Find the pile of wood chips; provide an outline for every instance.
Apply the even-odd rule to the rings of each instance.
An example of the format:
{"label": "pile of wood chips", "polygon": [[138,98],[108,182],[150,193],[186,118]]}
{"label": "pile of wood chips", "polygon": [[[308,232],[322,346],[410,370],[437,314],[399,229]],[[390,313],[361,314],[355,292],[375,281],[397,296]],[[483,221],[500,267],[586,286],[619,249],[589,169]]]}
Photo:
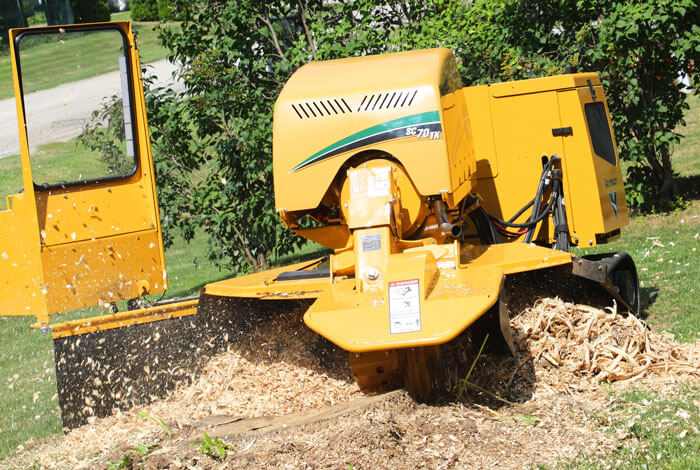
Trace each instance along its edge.
{"label": "pile of wood chips", "polygon": [[[250,417],[272,415],[282,415],[310,408],[317,408],[349,400],[361,394],[349,371],[347,353],[337,348],[328,348],[326,343],[306,327],[302,320],[302,312],[291,312],[261,323],[246,338],[212,359],[193,383],[176,389],[164,399],[126,411],[115,410],[113,415],[102,419],[90,418],[90,423],[67,433],[59,446],[42,448],[37,457],[39,463],[48,468],[95,468],[96,460],[84,457],[120,448],[129,449],[135,444],[152,442],[155,436],[164,435],[164,430],[155,420],[162,420],[172,434],[189,429],[204,417],[223,415]],[[313,354],[308,349],[318,344],[317,351]]]}
{"label": "pile of wood chips", "polygon": [[[521,364],[534,357],[536,370],[553,372],[560,378],[580,378],[594,383],[624,381],[633,381],[654,374],[690,375],[700,378],[700,345],[698,340],[691,344],[676,343],[673,334],[652,332],[643,321],[632,315],[620,315],[614,307],[602,310],[587,306],[564,302],[555,297],[537,300],[534,305],[511,320],[520,351],[529,351]],[[538,378],[551,382],[539,373]]]}
{"label": "pile of wood chips", "polygon": [[[312,451],[320,454],[313,459],[320,469],[331,464],[323,439],[333,442],[339,429],[351,433],[341,439],[347,452],[365,452],[373,458],[364,463],[381,467],[399,459],[426,464],[425,446],[425,418],[417,420],[417,410],[428,414],[437,425],[435,432],[442,435],[449,418],[461,417],[460,425],[450,432],[465,434],[457,440],[462,443],[453,456],[453,463],[465,459],[472,465],[480,465],[474,458],[482,453],[485,459],[517,454],[517,458],[503,467],[516,468],[544,458],[540,442],[550,441],[554,436],[563,441],[554,447],[571,450],[553,453],[547,461],[575,455],[582,441],[599,439],[597,431],[582,418],[580,422],[567,422],[559,408],[547,412],[563,391],[589,396],[600,382],[630,381],[652,376],[665,378],[678,376],[700,377],[700,349],[697,344],[678,344],[670,334],[652,332],[637,318],[544,297],[512,318],[511,323],[520,351],[516,359],[493,359],[498,363],[510,362],[516,370],[503,373],[514,377],[519,368],[519,380],[538,391],[525,396],[522,406],[531,407],[547,426],[530,426],[515,418],[508,420],[507,438],[502,439],[505,425],[476,402],[469,405],[457,402],[441,406],[407,405],[408,397],[382,405],[397,422],[405,422],[407,436],[414,436],[415,443],[402,450],[387,451],[384,438],[369,439],[372,435],[383,436],[383,418],[372,418],[378,411],[368,410],[341,417],[317,430],[300,431],[261,441],[247,453],[240,446],[235,458],[251,458],[251,467],[280,464],[275,458],[307,465]],[[159,447],[148,456],[165,453],[177,463],[178,442],[197,429],[197,423],[205,417],[224,415],[250,417],[287,414],[351,400],[361,395],[350,373],[346,352],[335,347],[308,329],[302,321],[302,312],[291,312],[261,324],[244,339],[211,360],[197,380],[172,392],[167,398],[101,419],[94,419],[87,425],[71,431],[58,442],[54,439],[34,446],[2,464],[10,467],[35,462],[46,468],[103,468],[137,444],[158,442]],[[286,444],[295,439],[308,448],[306,454]],[[498,371],[482,364],[483,373],[491,376]],[[165,437],[165,431],[152,417],[163,421],[171,434]],[[445,458],[443,449],[436,453],[435,464]],[[481,444],[481,453],[474,454],[469,448]],[[548,407],[537,407],[546,395]],[[513,408],[516,415],[524,413],[523,408]],[[493,450],[482,447],[493,440]],[[403,417],[406,408],[414,414]],[[357,453],[358,465],[364,457]],[[590,404],[589,398],[577,401]],[[486,424],[495,422],[492,431]],[[526,363],[531,373],[524,373]],[[532,442],[532,449],[523,443]]]}

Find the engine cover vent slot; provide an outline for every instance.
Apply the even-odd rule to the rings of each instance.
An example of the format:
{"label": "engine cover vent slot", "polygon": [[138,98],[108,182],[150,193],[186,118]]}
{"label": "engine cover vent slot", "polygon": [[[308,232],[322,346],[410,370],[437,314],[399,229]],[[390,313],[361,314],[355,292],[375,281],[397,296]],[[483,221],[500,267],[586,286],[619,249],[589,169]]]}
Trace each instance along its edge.
{"label": "engine cover vent slot", "polygon": [[377,94],[365,95],[356,112],[365,111],[370,111],[410,106],[416,97],[418,90],[405,90],[401,91],[385,92]]}
{"label": "engine cover vent slot", "polygon": [[405,107],[410,106],[414,101],[419,90],[403,90],[401,91],[391,91],[365,95],[355,112],[344,98],[333,98],[301,102],[290,105],[299,119],[307,119],[360,112],[364,112]]}
{"label": "engine cover vent slot", "polygon": [[300,103],[292,104],[292,108],[300,119],[304,119],[327,116],[351,113],[353,112],[352,110],[344,98],[328,99],[304,102]]}

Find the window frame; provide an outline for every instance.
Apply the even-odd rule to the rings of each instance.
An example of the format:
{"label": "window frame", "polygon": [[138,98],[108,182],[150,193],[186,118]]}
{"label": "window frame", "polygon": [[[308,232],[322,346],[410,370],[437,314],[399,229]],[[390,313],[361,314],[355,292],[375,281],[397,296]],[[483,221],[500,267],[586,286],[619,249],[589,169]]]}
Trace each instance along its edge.
{"label": "window frame", "polygon": [[98,184],[102,183],[126,180],[133,177],[140,169],[139,147],[140,149],[134,105],[135,92],[132,85],[133,79],[131,46],[124,30],[116,24],[97,25],[75,25],[56,27],[52,26],[33,28],[20,32],[14,40],[15,58],[15,64],[19,89],[22,102],[22,110],[25,126],[24,130],[28,145],[29,141],[23,85],[21,62],[21,52],[20,41],[27,36],[35,36],[49,34],[57,34],[65,32],[88,32],[113,30],[118,32],[122,38],[126,69],[130,104],[129,108],[130,112],[134,153],[133,160],[134,164],[131,172],[118,175],[87,179],[86,180],[54,183],[37,183],[32,176],[32,181],[35,191],[48,191],[56,189],[64,189]]}

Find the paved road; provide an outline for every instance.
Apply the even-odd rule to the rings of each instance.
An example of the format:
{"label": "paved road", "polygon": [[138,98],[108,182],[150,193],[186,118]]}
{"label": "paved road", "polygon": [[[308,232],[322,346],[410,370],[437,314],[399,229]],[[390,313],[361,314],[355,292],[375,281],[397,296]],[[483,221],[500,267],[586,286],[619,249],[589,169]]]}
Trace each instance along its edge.
{"label": "paved road", "polygon": [[[38,146],[53,142],[67,141],[79,135],[92,112],[97,109],[104,98],[119,93],[119,71],[103,75],[61,85],[54,88],[35,92],[25,96],[26,107],[32,111],[32,118],[29,124],[30,144],[30,151]],[[0,158],[19,154],[19,144],[15,100],[11,98],[0,101]],[[147,64],[147,74],[157,76],[156,84],[160,86],[173,83],[172,74],[176,67],[165,60]],[[105,84],[114,84],[113,89],[106,88]],[[182,83],[177,83],[175,88],[182,88]]]}

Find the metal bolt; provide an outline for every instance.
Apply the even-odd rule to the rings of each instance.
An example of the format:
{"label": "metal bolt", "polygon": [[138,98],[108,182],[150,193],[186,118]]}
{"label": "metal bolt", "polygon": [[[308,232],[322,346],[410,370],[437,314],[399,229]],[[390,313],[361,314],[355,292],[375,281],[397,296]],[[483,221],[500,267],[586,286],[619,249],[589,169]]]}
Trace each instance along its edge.
{"label": "metal bolt", "polygon": [[369,281],[374,281],[379,278],[380,274],[378,270],[373,268],[369,268],[367,271],[366,275]]}

